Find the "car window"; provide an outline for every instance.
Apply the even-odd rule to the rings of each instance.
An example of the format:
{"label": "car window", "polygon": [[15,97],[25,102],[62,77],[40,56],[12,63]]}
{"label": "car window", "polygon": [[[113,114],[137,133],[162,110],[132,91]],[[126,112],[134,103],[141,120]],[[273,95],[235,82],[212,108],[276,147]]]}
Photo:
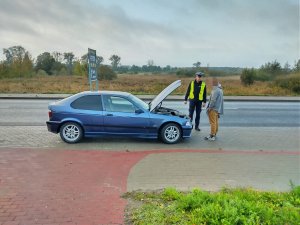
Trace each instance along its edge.
{"label": "car window", "polygon": [[102,105],[101,96],[99,95],[86,95],[88,96],[83,96],[77,99],[71,103],[71,107],[75,109],[88,110],[102,111]]}
{"label": "car window", "polygon": [[103,96],[104,104],[106,111],[117,112],[131,112],[129,113],[135,112],[135,106],[128,100],[122,97],[114,96]]}
{"label": "car window", "polygon": [[149,110],[149,105],[142,100],[137,97],[133,95],[129,95],[129,97],[132,101],[136,103],[136,105],[140,107],[141,109],[145,110]]}

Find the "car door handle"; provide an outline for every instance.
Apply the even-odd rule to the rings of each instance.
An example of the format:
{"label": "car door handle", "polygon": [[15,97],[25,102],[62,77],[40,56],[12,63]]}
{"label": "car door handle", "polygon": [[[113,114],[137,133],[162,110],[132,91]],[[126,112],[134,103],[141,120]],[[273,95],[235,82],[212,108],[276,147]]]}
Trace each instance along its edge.
{"label": "car door handle", "polygon": [[106,114],[106,116],[113,116],[113,114]]}

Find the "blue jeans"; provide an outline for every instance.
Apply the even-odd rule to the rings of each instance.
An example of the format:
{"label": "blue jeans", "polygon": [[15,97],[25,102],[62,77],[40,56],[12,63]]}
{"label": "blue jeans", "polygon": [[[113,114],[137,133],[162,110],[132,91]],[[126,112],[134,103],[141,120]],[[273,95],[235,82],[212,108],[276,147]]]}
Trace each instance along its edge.
{"label": "blue jeans", "polygon": [[189,116],[191,120],[192,123],[193,119],[194,111],[196,110],[195,124],[195,128],[198,128],[200,123],[200,115],[202,107],[202,101],[200,101],[190,100],[189,103]]}

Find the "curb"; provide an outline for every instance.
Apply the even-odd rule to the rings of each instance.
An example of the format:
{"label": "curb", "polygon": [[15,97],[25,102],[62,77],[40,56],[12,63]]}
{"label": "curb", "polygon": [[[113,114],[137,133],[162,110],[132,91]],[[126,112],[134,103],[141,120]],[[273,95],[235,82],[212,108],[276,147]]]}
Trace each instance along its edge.
{"label": "curb", "polygon": [[[227,101],[253,101],[258,102],[256,101],[263,102],[300,102],[300,96],[289,97],[281,96],[224,96],[224,100]],[[73,94],[0,94],[0,99],[22,99],[35,100],[33,99],[40,100],[57,100],[65,98],[70,96]],[[173,101],[184,101],[184,96],[175,95],[171,95],[166,98],[166,100]],[[155,96],[156,95],[135,95],[138,97],[146,101],[148,101],[152,100]]]}

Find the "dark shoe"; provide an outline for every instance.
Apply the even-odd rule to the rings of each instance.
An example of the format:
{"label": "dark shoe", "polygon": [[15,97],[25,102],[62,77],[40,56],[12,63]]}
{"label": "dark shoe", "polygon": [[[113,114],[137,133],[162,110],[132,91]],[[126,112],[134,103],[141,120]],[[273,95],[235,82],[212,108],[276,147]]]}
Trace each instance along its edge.
{"label": "dark shoe", "polygon": [[197,126],[195,129],[197,131],[201,131],[201,128],[200,130]]}

